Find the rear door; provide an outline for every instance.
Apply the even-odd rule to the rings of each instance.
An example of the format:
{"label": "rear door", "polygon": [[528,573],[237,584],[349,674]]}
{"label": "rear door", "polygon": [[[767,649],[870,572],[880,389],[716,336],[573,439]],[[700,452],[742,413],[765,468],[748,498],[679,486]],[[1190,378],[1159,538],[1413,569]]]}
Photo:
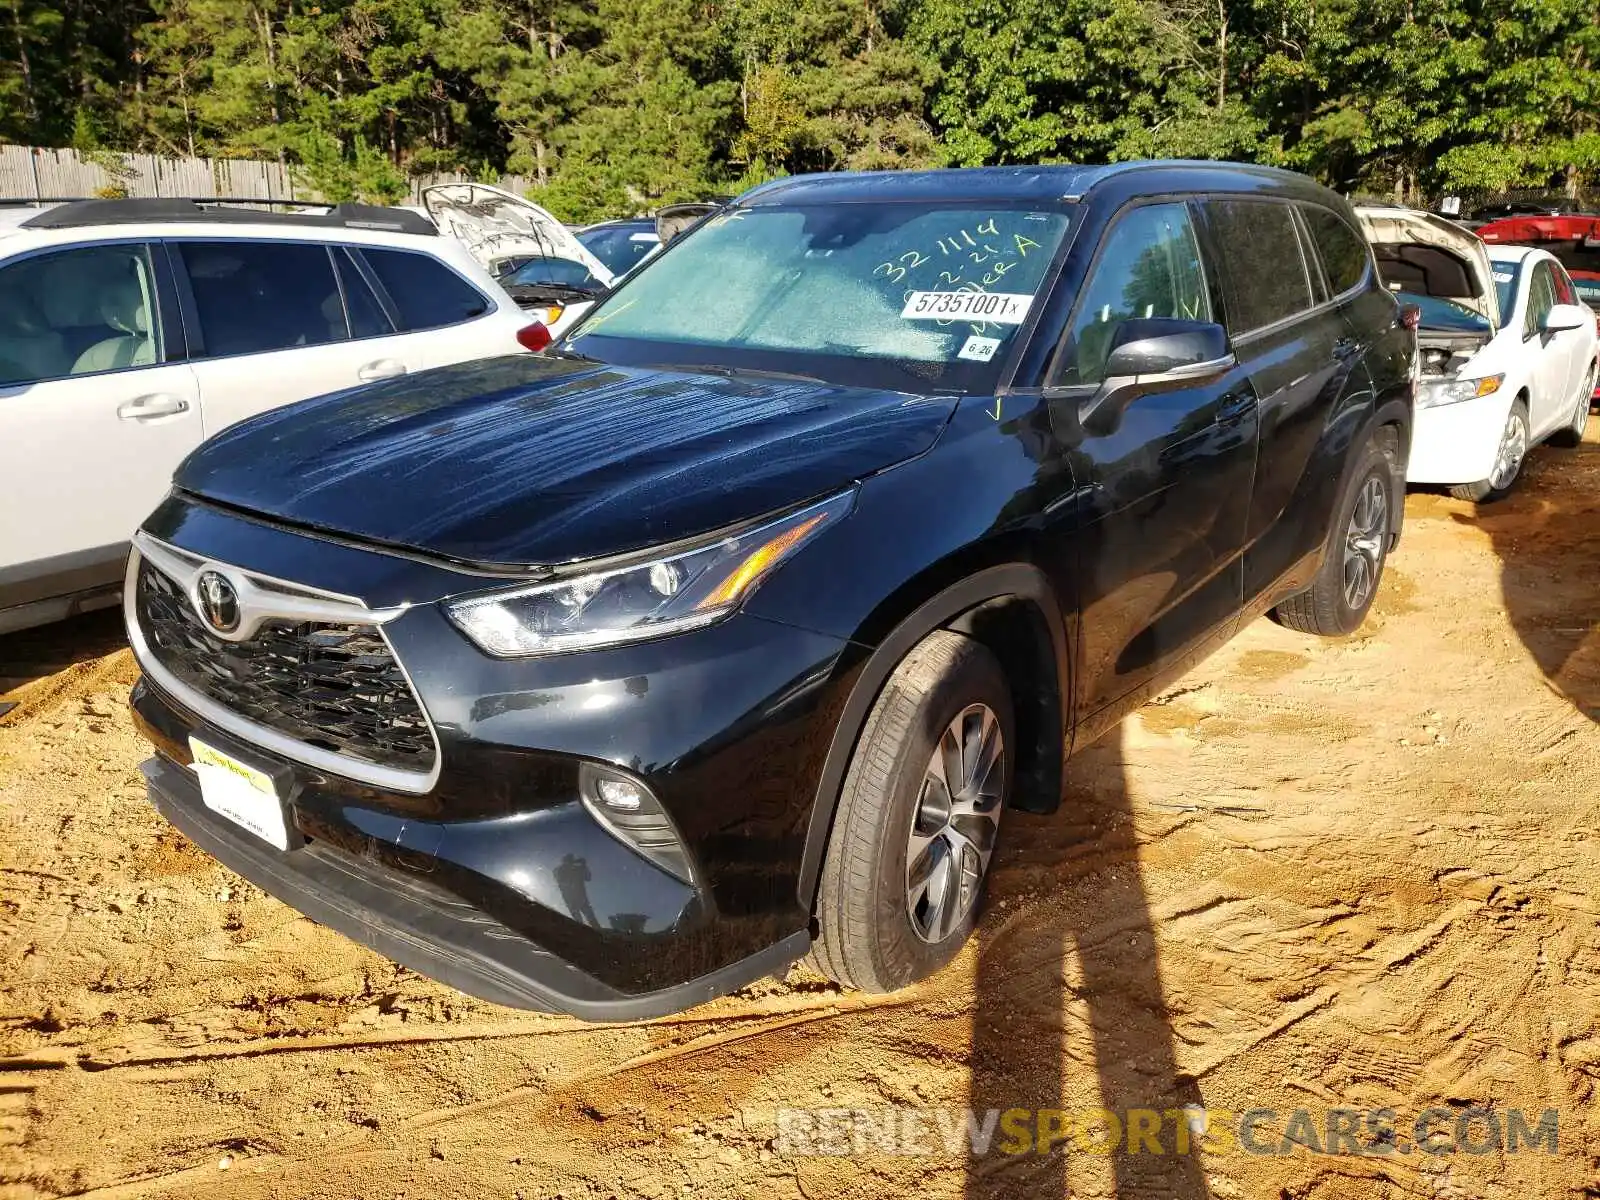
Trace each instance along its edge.
{"label": "rear door", "polygon": [[259,239],[196,239],[171,242],[190,339],[192,361],[200,386],[206,437],[242,419],[296,401],[405,373],[421,365],[415,349],[400,335],[347,251],[325,243]]}
{"label": "rear door", "polygon": [[1246,367],[1260,406],[1259,446],[1245,539],[1244,594],[1254,606],[1270,592],[1294,591],[1308,583],[1326,534],[1340,475],[1335,443],[1327,435],[1340,399],[1355,380],[1361,387],[1360,347],[1346,311],[1367,279],[1368,259],[1364,239],[1334,210],[1290,201],[1230,196],[1209,198],[1203,205],[1208,239],[1224,267],[1228,327],[1236,355]]}
{"label": "rear door", "polygon": [[[1571,404],[1578,391],[1587,382],[1590,363],[1594,360],[1594,341],[1592,324],[1573,329],[1562,331],[1555,338],[1564,344],[1568,366],[1565,403],[1552,420],[1559,425],[1571,415]],[[1565,267],[1557,260],[1545,262],[1551,271],[1557,303],[1577,306],[1588,311]]]}
{"label": "rear door", "polygon": [[175,465],[203,439],[196,379],[187,363],[172,281],[159,248],[146,242],[117,241],[37,253],[0,265],[0,480],[5,480],[7,518],[0,522],[0,609],[116,580],[130,535],[167,492]]}

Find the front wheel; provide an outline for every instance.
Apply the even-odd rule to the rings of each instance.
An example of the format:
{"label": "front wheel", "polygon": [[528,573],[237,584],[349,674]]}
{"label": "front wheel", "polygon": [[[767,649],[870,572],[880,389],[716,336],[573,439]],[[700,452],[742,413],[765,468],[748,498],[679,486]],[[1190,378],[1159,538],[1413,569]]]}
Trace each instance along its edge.
{"label": "front wheel", "polygon": [[1521,474],[1529,448],[1530,438],[1527,406],[1520,396],[1514,403],[1508,417],[1491,474],[1484,480],[1452,486],[1450,492],[1453,497],[1475,503],[1488,503],[1504,498],[1510,491]]}
{"label": "front wheel", "polygon": [[1591,362],[1575,406],[1571,421],[1551,437],[1551,442],[1558,447],[1573,448],[1581,444],[1586,428],[1594,392],[1599,364]]}
{"label": "front wheel", "polygon": [[1382,430],[1364,447],[1334,520],[1335,538],[1310,588],[1289,598],[1274,609],[1276,619],[1289,628],[1322,636],[1346,636],[1360,627],[1373,603],[1391,542],[1399,445],[1392,431]]}
{"label": "front wheel", "polygon": [[1013,773],[1013,714],[1009,687],[994,654],[976,641],[949,631],[935,631],[910,652],[889,678],[869,715],[851,761],[830,836],[817,902],[818,935],[810,956],[813,965],[837,982],[869,992],[891,992],[933,973],[956,955],[972,930]]}

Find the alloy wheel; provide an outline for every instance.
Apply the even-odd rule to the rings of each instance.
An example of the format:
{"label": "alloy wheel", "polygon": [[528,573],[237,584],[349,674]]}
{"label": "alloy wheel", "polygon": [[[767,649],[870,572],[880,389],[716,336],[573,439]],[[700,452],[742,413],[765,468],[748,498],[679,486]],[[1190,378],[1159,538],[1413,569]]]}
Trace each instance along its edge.
{"label": "alloy wheel", "polygon": [[1580,439],[1586,430],[1589,413],[1592,406],[1597,377],[1597,365],[1592,363],[1587,373],[1578,399],[1570,428],[1574,436]]}
{"label": "alloy wheel", "polygon": [[1345,603],[1353,612],[1362,609],[1369,600],[1378,580],[1389,519],[1387,490],[1378,475],[1369,475],[1359,491],[1347,531],[1343,569]]}
{"label": "alloy wheel", "polygon": [[913,815],[906,857],[906,905],[913,929],[924,942],[938,943],[960,927],[974,909],[995,843],[1002,805],[1005,774],[1005,748],[999,720],[986,704],[972,704],[954,718],[943,733],[930,758]]}
{"label": "alloy wheel", "polygon": [[1528,434],[1525,421],[1520,412],[1514,409],[1510,415],[1502,439],[1494,469],[1489,478],[1490,486],[1497,492],[1509,487],[1519,474],[1528,449]]}

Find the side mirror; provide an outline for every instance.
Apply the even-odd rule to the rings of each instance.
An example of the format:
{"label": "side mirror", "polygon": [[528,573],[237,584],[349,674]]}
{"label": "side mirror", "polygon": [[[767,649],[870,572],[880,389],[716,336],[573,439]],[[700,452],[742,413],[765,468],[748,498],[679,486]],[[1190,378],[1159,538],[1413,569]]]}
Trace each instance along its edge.
{"label": "side mirror", "polygon": [[1593,317],[1585,307],[1575,304],[1555,304],[1547,311],[1540,324],[1541,332],[1551,333],[1580,328],[1593,321]]}
{"label": "side mirror", "polygon": [[[1170,318],[1136,318],[1122,322],[1116,331],[1104,365],[1103,381],[1092,394],[1077,402],[1077,425],[1089,435],[1103,436],[1114,431],[1124,410],[1140,396],[1217,378],[1236,364],[1224,328],[1216,323]],[[1066,394],[1077,389],[1060,389]]]}
{"label": "side mirror", "polygon": [[1104,376],[1107,380],[1130,377],[1168,376],[1204,369],[1202,373],[1213,372],[1231,363],[1231,355],[1225,330],[1219,324],[1171,319],[1144,318],[1122,323],[1105,364]]}

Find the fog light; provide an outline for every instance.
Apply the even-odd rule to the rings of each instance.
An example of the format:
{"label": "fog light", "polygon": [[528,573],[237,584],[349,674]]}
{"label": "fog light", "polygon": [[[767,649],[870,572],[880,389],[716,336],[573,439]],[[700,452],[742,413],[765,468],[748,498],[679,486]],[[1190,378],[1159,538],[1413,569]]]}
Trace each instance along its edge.
{"label": "fog light", "polygon": [[601,777],[597,780],[596,789],[600,802],[609,809],[622,812],[636,812],[643,806],[643,792],[637,785],[622,780]]}
{"label": "fog light", "polygon": [[669,817],[654,795],[640,782],[615,771],[589,763],[582,763],[579,777],[580,795],[587,810],[612,836],[653,864],[685,883],[693,883],[693,872],[688,854]]}

